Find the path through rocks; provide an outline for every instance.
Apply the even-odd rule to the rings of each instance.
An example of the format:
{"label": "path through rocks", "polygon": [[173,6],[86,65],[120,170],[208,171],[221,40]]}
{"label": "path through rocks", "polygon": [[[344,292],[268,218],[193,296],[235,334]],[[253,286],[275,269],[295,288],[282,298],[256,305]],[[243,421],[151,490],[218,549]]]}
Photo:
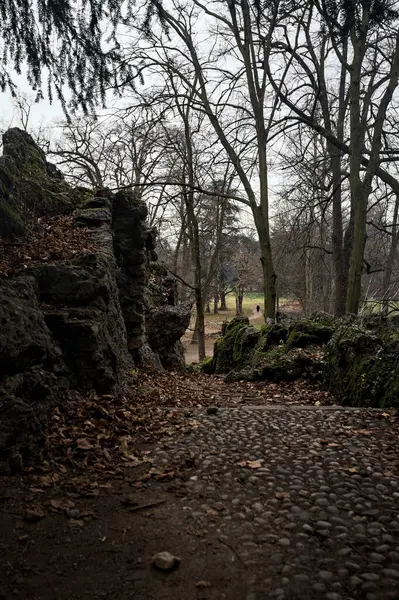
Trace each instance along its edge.
{"label": "path through rocks", "polygon": [[[324,407],[277,406],[220,407],[214,415],[205,408],[180,408],[193,425],[185,433],[165,438],[147,451],[152,458],[150,464],[121,472],[95,489],[96,494],[64,494],[74,503],[75,519],[58,510],[33,523],[21,518],[21,501],[33,494],[28,476],[2,481],[5,510],[2,515],[0,590],[3,598],[32,599],[63,599],[225,600],[399,600],[399,517],[398,422],[387,412]],[[167,574],[151,568],[151,555],[165,549],[182,559],[177,569]],[[49,502],[61,492],[51,486],[40,500]]]}

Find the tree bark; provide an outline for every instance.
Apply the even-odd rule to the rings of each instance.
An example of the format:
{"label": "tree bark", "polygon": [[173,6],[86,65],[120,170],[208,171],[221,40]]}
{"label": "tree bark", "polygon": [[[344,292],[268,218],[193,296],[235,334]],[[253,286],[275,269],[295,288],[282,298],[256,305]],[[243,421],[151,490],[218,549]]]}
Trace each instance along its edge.
{"label": "tree bark", "polygon": [[221,303],[219,311],[227,311],[228,309],[226,302],[226,294],[224,289],[222,287],[220,290],[220,301]]}
{"label": "tree bark", "polygon": [[388,298],[390,293],[391,282],[393,270],[394,265],[397,257],[399,244],[398,218],[399,210],[399,194],[397,194],[395,204],[393,218],[393,223],[391,239],[387,261],[383,281],[383,296]]}

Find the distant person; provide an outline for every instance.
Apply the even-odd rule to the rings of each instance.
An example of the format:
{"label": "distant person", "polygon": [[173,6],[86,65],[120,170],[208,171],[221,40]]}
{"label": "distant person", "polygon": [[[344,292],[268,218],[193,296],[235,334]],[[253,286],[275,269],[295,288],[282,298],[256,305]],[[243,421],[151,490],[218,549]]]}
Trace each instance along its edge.
{"label": "distant person", "polygon": [[260,306],[258,305],[257,304],[256,309],[257,313],[261,312],[260,311]]}

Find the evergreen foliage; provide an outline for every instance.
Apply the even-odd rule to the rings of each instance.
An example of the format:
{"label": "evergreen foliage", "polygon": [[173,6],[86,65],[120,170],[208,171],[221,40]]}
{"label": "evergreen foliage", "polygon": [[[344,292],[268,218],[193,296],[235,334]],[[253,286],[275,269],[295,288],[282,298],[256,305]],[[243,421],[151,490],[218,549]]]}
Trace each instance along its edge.
{"label": "evergreen foliage", "polygon": [[[65,108],[65,89],[69,88],[72,94],[72,107],[82,107],[86,113],[100,98],[104,104],[106,89],[118,90],[133,81],[133,67],[123,61],[116,34],[116,25],[134,17],[134,0],[81,0],[17,0],[1,0],[0,5],[0,89],[4,91],[8,89],[15,94],[15,86],[10,72],[12,68],[20,74],[26,65],[29,84],[37,93],[37,99],[43,98],[43,68],[48,74],[47,92],[51,101],[55,92]],[[107,25],[107,38],[103,35]]]}

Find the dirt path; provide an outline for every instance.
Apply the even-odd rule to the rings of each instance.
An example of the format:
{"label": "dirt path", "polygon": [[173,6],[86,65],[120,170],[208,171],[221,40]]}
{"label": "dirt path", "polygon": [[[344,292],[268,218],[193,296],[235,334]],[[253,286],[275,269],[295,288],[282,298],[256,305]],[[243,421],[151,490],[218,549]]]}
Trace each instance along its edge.
{"label": "dirt path", "polygon": [[[85,406],[65,403],[56,420],[48,460],[40,470],[1,480],[0,597],[27,600],[107,599],[174,600],[397,600],[399,596],[399,519],[398,422],[389,412],[345,409],[331,406],[332,399],[307,386],[227,385],[218,377],[146,376],[136,382],[141,395],[134,400],[108,401],[103,412],[95,413],[95,400],[87,400]],[[182,559],[175,571],[166,574],[151,567],[151,556],[165,549]],[[220,405],[215,415],[207,412],[208,405]],[[136,405],[140,399],[142,410],[137,412]],[[315,401],[327,404],[316,408]]]}
{"label": "dirt path", "polygon": [[[234,314],[230,313],[227,315],[223,313],[220,313],[221,319],[220,321],[207,321],[205,324],[206,331],[205,340],[205,346],[206,356],[212,356],[214,344],[220,333],[222,327],[223,321],[228,316],[229,319],[233,318]],[[188,365],[198,363],[198,345],[191,342],[192,336],[192,330],[186,332],[182,339],[183,347],[184,345],[185,360]],[[249,321],[253,324],[260,325],[264,323],[264,317],[262,311],[258,312],[256,308],[257,304],[254,304],[252,308],[252,313],[248,315]]]}

